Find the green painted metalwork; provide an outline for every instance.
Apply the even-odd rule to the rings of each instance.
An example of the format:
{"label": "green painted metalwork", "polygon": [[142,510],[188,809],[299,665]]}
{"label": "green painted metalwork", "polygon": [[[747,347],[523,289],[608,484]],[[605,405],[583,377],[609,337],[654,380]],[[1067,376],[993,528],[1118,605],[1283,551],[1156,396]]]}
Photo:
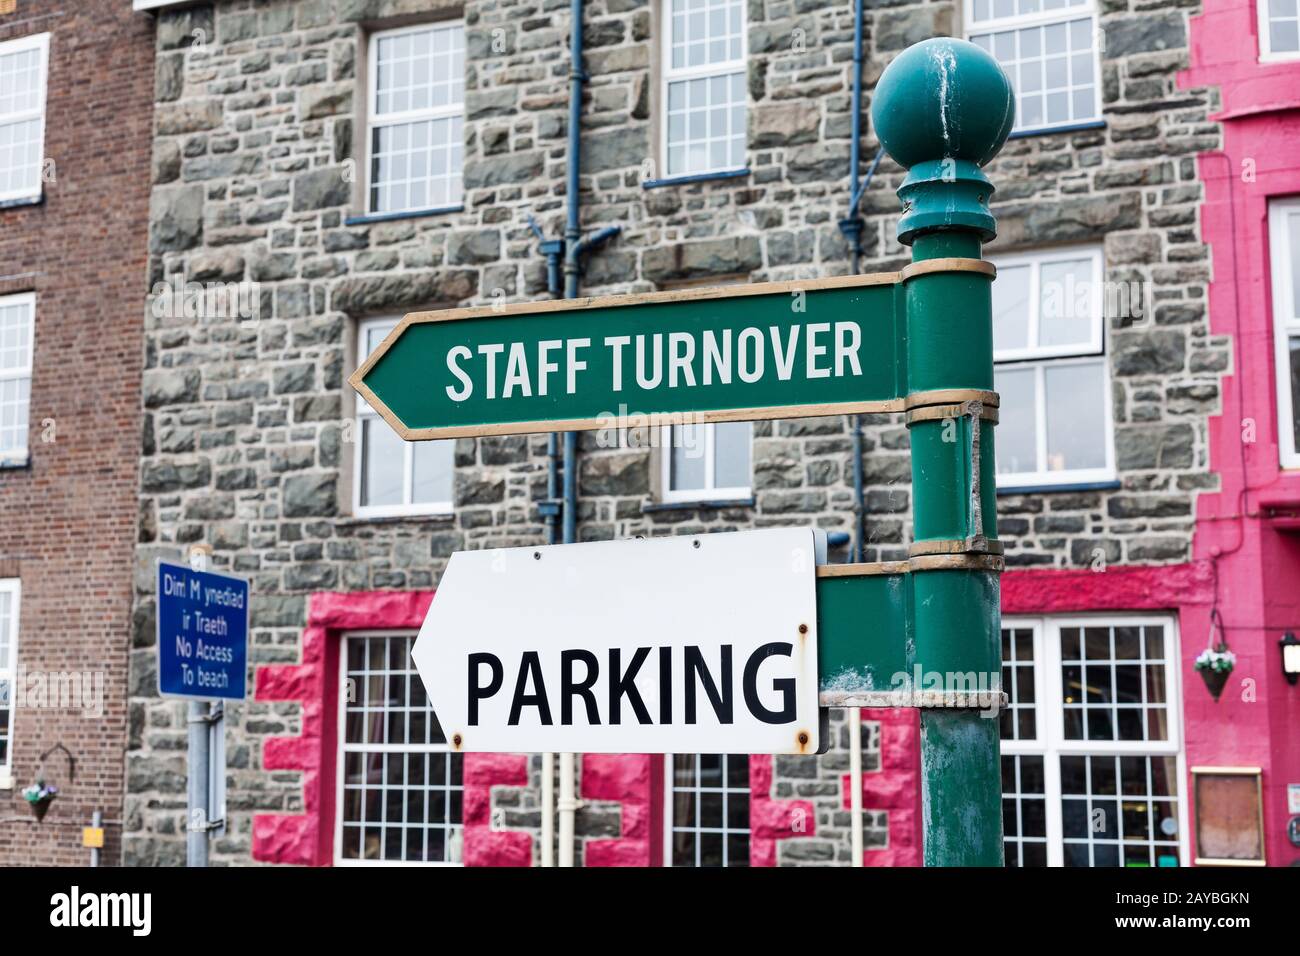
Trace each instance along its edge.
{"label": "green painted metalwork", "polygon": [[[993,57],[966,41],[938,37],[907,48],[883,72],[873,100],[873,120],[883,147],[909,172],[898,192],[904,208],[897,228],[900,242],[912,245],[914,262],[954,257],[979,258],[982,243],[995,237],[995,222],[988,205],[994,188],[980,168],[999,151],[1014,122],[1014,101],[1009,81]],[[997,712],[973,708],[926,706],[920,711],[924,864],[999,866],[1003,861]],[[969,413],[947,419],[919,416],[910,421],[914,538],[921,548],[932,542],[960,542],[965,554],[985,554],[996,535],[993,423],[978,420],[978,407],[965,407]],[[999,584],[995,571],[958,568],[911,573],[913,668],[922,680],[934,679],[950,690],[1001,680]],[[972,272],[918,274],[906,282],[909,393],[956,389],[993,389],[991,278]],[[979,456],[973,466],[975,429],[979,428]]]}
{"label": "green painted metalwork", "polygon": [[920,234],[933,231],[968,230],[984,242],[995,236],[995,220],[987,208],[993,187],[981,168],[998,153],[1014,124],[1014,98],[1008,81],[993,56],[963,41],[937,38],[910,46],[893,60],[878,84],[872,110],[874,125],[890,157],[910,170],[898,192],[905,209],[897,227],[899,241],[907,244]]}
{"label": "green painted metalwork", "polygon": [[915,656],[912,629],[913,587],[915,576],[903,573],[819,578],[817,584],[819,691],[832,694],[880,693],[909,689]]}
{"label": "green painted metalwork", "polygon": [[976,708],[987,710],[1000,688],[1000,649],[995,618],[999,597],[996,573],[979,571],[930,569],[921,571],[822,577],[817,580],[819,687],[825,701],[846,698],[900,706],[915,706],[914,691],[978,694]]}
{"label": "green painted metalwork", "polygon": [[999,722],[965,710],[936,708],[921,710],[921,758],[923,837],[923,861],[925,866],[1003,866],[999,745]]}

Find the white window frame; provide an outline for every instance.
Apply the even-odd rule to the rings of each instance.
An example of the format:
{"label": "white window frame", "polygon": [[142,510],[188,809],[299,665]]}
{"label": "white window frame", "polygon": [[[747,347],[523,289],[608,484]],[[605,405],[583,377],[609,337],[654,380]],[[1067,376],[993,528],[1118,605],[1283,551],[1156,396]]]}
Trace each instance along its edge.
{"label": "white window frame", "polygon": [[[29,308],[31,318],[29,339],[30,343],[28,363],[25,367],[13,369],[0,369],[0,381],[6,381],[27,379],[29,383],[29,394],[33,374],[35,351],[36,299],[35,292],[30,292],[0,297],[0,306],[19,304],[26,304]],[[29,460],[31,444],[30,438],[31,424],[30,399],[27,425],[28,435],[24,446],[6,451],[0,448],[0,466],[25,464]]]}
{"label": "white window frame", "polygon": [[1099,29],[1098,6],[1095,0],[1057,10],[1045,11],[976,21],[974,15],[974,0],[964,0],[963,19],[965,27],[964,38],[969,41],[973,35],[991,34],[1035,26],[1041,26],[1062,22],[1069,22],[1087,17],[1091,19],[1092,53],[1094,60],[1094,114],[1091,118],[1042,123],[1031,127],[1021,126],[1018,106],[1019,94],[1013,81],[1013,91],[1017,103],[1016,122],[1011,134],[1024,135],[1076,127],[1082,125],[1103,122],[1101,51],[1097,38]]}
{"label": "white window frame", "polygon": [[[663,39],[660,45],[660,70],[662,78],[659,87],[661,108],[659,118],[662,125],[659,148],[659,162],[664,178],[672,179],[702,177],[743,171],[747,168],[749,143],[748,126],[750,108],[748,93],[748,3],[743,1],[739,4],[741,12],[741,58],[703,66],[674,68],[672,64],[672,38],[673,0],[660,0],[661,8],[660,20]],[[669,171],[669,91],[672,83],[688,80],[733,74],[739,72],[745,77],[746,97],[746,125],[745,138],[746,156],[740,164],[674,173]]]}
{"label": "white window frame", "polygon": [[0,592],[7,593],[11,596],[11,606],[9,626],[9,651],[7,664],[0,668],[0,679],[8,680],[10,698],[6,706],[8,711],[8,746],[4,759],[0,764],[0,790],[12,788],[12,768],[14,745],[16,691],[14,685],[19,646],[19,631],[21,596],[21,582],[19,578],[0,579]]}
{"label": "white window frame", "polygon": [[[50,34],[46,32],[0,43],[0,55],[12,54],[31,49],[39,49],[41,54],[39,105],[33,109],[0,115],[0,124],[23,122],[35,119],[39,121],[39,131],[38,140],[40,147],[37,165],[42,173],[45,160],[44,146],[49,70],[49,46]],[[11,190],[0,192],[0,203],[39,198],[42,194],[43,180],[39,171],[35,188],[31,190]]]}
{"label": "white window frame", "polygon": [[[1179,833],[1178,846],[1179,866],[1190,866],[1188,806],[1190,800],[1182,735],[1182,691],[1177,618],[1171,615],[1146,613],[1126,614],[1050,616],[1003,616],[1002,627],[1033,630],[1036,713],[1034,739],[1001,739],[1001,753],[1005,756],[1038,756],[1043,758],[1047,864],[1050,868],[1064,866],[1064,852],[1060,763],[1061,756],[1137,756],[1174,757],[1176,762]],[[1166,741],[1074,740],[1065,739],[1061,684],[1060,630],[1068,627],[1129,626],[1159,624],[1165,628],[1165,679],[1168,737]]]}
{"label": "white window frame", "polygon": [[[1028,345],[1023,348],[994,350],[995,367],[1035,369],[1036,459],[1044,464],[1047,459],[1047,438],[1045,369],[1101,361],[1103,377],[1103,415],[1106,464],[1100,468],[1008,473],[997,473],[998,488],[1038,487],[1108,482],[1116,479],[1113,402],[1110,365],[1106,349],[1104,265],[1103,251],[1100,246],[1060,247],[989,258],[1000,269],[1022,266],[1030,266]],[[1041,319],[1040,273],[1044,263],[1083,259],[1090,259],[1093,291],[1089,301],[1093,310],[1091,338],[1087,344],[1041,347],[1036,345]]]}
{"label": "white window frame", "polygon": [[[663,843],[662,866],[673,869],[673,839],[674,827],[673,820],[675,787],[674,762],[676,756],[694,756],[698,759],[699,755],[669,753],[664,755],[663,812]],[[745,865],[749,866],[752,859],[753,843],[753,833],[752,816],[754,799],[752,789],[747,785],[744,790],[748,795],[750,810],[750,818],[745,832],[750,855]],[[726,846],[727,834],[742,832],[727,827],[726,812],[726,797],[724,793],[723,818],[723,844],[724,856],[729,855]],[[726,787],[726,767],[724,762],[722,791],[726,793],[740,792],[739,788]],[[703,832],[715,832],[715,828],[699,829],[692,824],[690,828],[697,836]],[[724,757],[743,756],[752,761],[752,755],[726,753]],[[697,774],[697,785],[694,791],[698,794],[699,790]],[[709,788],[708,792],[714,792],[716,788]],[[723,868],[731,868],[728,864]]]}
{"label": "white window frame", "polygon": [[463,176],[464,168],[464,155],[462,143],[462,180],[461,193],[441,206],[411,207],[400,210],[377,211],[372,206],[373,196],[372,187],[374,130],[385,126],[429,120],[449,119],[458,116],[462,117],[462,136],[465,113],[464,98],[458,103],[418,110],[411,110],[395,113],[377,114],[376,109],[378,90],[377,84],[378,54],[377,47],[380,40],[404,34],[443,29],[459,29],[464,38],[466,25],[462,19],[426,22],[403,27],[372,32],[368,37],[367,64],[365,163],[365,190],[364,207],[367,215],[401,215],[458,208],[463,204],[464,194]]}
{"label": "white window frame", "polygon": [[[369,867],[380,866],[403,867],[464,867],[462,844],[462,861],[367,860],[343,857],[344,806],[346,765],[345,755],[350,750],[374,753],[455,753],[449,744],[348,744],[346,737],[346,723],[347,709],[343,698],[348,677],[347,658],[347,642],[351,639],[360,639],[398,636],[413,637],[419,632],[405,629],[376,629],[343,632],[339,638],[339,671],[337,707],[338,712],[337,737],[335,802],[334,865],[344,867]],[[463,781],[462,776],[462,819],[460,824],[463,841],[464,826]]]}
{"label": "white window frame", "polygon": [[[363,467],[365,456],[365,431],[362,425],[368,421],[384,422],[384,418],[358,394],[355,398],[354,432],[356,439],[354,449],[352,501],[353,515],[359,518],[441,515],[453,515],[455,490],[453,453],[453,470],[452,499],[441,502],[412,503],[415,446],[414,442],[403,440],[403,504],[387,505],[365,505],[361,504]],[[392,317],[377,317],[357,322],[357,349],[358,365],[365,361],[368,355],[366,345],[369,333],[373,328],[385,326],[395,327],[400,320]]]}
{"label": "white window frame", "polygon": [[1300,49],[1288,51],[1272,51],[1270,45],[1271,39],[1270,34],[1268,8],[1270,0],[1256,0],[1257,21],[1259,36],[1259,62],[1283,62],[1300,59]]}
{"label": "white window frame", "polygon": [[753,497],[752,479],[754,466],[752,423],[750,435],[750,484],[745,486],[725,487],[715,487],[716,477],[716,423],[701,423],[694,426],[703,430],[704,440],[705,487],[698,489],[673,489],[672,484],[673,425],[661,425],[661,499],[664,503],[731,502],[747,501]]}
{"label": "white window frame", "polygon": [[1300,198],[1274,199],[1269,204],[1270,257],[1277,399],[1279,452],[1280,464],[1283,469],[1300,469],[1300,449],[1296,448],[1294,423],[1300,412],[1294,405],[1290,384],[1290,364],[1288,340],[1289,336],[1300,336],[1300,317],[1296,316],[1298,303],[1293,301],[1294,283],[1297,277],[1292,275],[1292,261],[1298,250],[1292,250],[1286,222],[1289,216],[1300,216]]}

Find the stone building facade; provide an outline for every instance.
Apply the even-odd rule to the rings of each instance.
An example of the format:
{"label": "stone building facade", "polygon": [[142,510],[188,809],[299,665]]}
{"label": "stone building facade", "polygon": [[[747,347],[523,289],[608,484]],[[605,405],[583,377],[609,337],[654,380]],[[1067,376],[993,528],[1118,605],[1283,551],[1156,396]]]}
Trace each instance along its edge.
{"label": "stone building facade", "polygon": [[[127,768],[127,862],[176,863],[184,857],[184,706],[155,697],[153,560],[210,543],[214,566],[251,579],[257,699],[229,710],[231,831],[213,847],[216,861],[330,862],[329,834],[314,832],[315,849],[301,856],[273,819],[310,816],[332,801],[334,756],[283,760],[282,740],[330,734],[307,687],[330,687],[306,646],[314,604],[340,594],[429,593],[453,550],[544,543],[548,461],[546,436],[461,439],[454,447],[454,506],[445,513],[364,517],[355,510],[360,425],[346,377],[358,362],[358,323],[411,311],[549,296],[540,240],[564,233],[570,6],[560,0],[228,0],[163,6],[157,13],[155,111],[138,534]],[[1196,496],[1218,481],[1208,470],[1206,431],[1231,354],[1228,337],[1211,333],[1205,310],[1210,261],[1198,227],[1198,153],[1219,147],[1213,89],[1178,87],[1175,76],[1188,65],[1187,19],[1198,4],[1079,0],[1096,66],[1097,117],[1013,138],[989,168],[1000,232],[990,257],[1077,248],[1102,257],[1105,281],[1132,296],[1106,316],[1103,345],[1110,473],[1104,479],[1003,491],[998,508],[1010,583],[1021,569],[1064,575],[1064,583],[1119,566],[1184,565],[1190,560]],[[622,231],[584,261],[582,294],[650,291],[697,283],[797,279],[849,273],[850,249],[837,223],[849,213],[854,5],[823,0],[749,0],[744,9],[746,135],[742,173],[676,180],[664,166],[666,18],[660,0],[596,0],[584,4],[585,70],[581,136],[581,217],[585,231],[617,225]],[[744,499],[702,504],[664,501],[661,453],[583,434],[579,453],[579,541],[800,524],[851,533],[854,510],[852,420],[837,417],[754,423],[751,486]],[[374,216],[366,196],[370,35],[424,21],[464,22],[463,199],[427,216]],[[752,815],[805,801],[812,825],[770,824],[754,862],[844,864],[849,858],[846,729],[836,713],[835,747],[825,756],[752,761]],[[907,433],[900,417],[869,415],[863,423],[865,561],[905,558],[910,536]],[[641,802],[659,765],[607,773],[584,759],[579,860],[617,859],[632,836],[632,861],[656,861]],[[904,860],[917,839],[905,714],[867,714],[867,767],[898,775],[870,777],[867,846]],[[979,3],[866,0],[864,103],[886,62],[906,45],[933,35],[977,33]],[[508,768],[476,806],[485,830],[506,835],[480,862],[538,860],[538,758]],[[909,257],[894,238],[901,170],[885,159],[863,193],[862,271],[897,270]],[[247,284],[256,315],[190,315],[157,305],[177,276],[188,282]],[[877,145],[864,119],[862,152],[869,161]],[[830,559],[852,557],[841,534]]]}
{"label": "stone building facade", "polygon": [[[59,4],[23,1],[0,5],[0,865],[83,865],[90,859],[80,834],[98,811],[105,822],[104,862],[120,862],[132,587],[121,571],[131,566],[136,541],[143,313],[140,286],[146,263],[151,138],[153,37],[151,25],[117,0]],[[38,825],[21,792],[41,777],[61,791]]]}

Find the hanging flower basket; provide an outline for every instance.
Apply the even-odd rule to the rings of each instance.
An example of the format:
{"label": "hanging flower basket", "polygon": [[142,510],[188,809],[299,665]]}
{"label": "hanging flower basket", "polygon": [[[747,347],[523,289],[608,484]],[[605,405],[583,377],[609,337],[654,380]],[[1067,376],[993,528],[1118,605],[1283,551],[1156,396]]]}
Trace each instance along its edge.
{"label": "hanging flower basket", "polygon": [[1222,642],[1213,647],[1202,651],[1195,660],[1194,667],[1200,674],[1214,700],[1218,701],[1226,685],[1228,678],[1235,666],[1235,654]]}
{"label": "hanging flower basket", "polygon": [[43,820],[51,804],[58,794],[58,788],[53,785],[47,785],[43,779],[39,778],[35,783],[25,788],[22,792],[38,822]]}

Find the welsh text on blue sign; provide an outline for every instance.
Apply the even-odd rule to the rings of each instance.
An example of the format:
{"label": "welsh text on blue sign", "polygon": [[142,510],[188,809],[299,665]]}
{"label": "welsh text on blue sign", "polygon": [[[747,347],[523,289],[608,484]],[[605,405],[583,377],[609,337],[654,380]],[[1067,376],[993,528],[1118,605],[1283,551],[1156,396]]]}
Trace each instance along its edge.
{"label": "welsh text on blue sign", "polygon": [[158,563],[158,673],[160,695],[201,699],[244,699],[246,695],[249,587],[245,580],[211,572],[196,571],[184,566]]}

